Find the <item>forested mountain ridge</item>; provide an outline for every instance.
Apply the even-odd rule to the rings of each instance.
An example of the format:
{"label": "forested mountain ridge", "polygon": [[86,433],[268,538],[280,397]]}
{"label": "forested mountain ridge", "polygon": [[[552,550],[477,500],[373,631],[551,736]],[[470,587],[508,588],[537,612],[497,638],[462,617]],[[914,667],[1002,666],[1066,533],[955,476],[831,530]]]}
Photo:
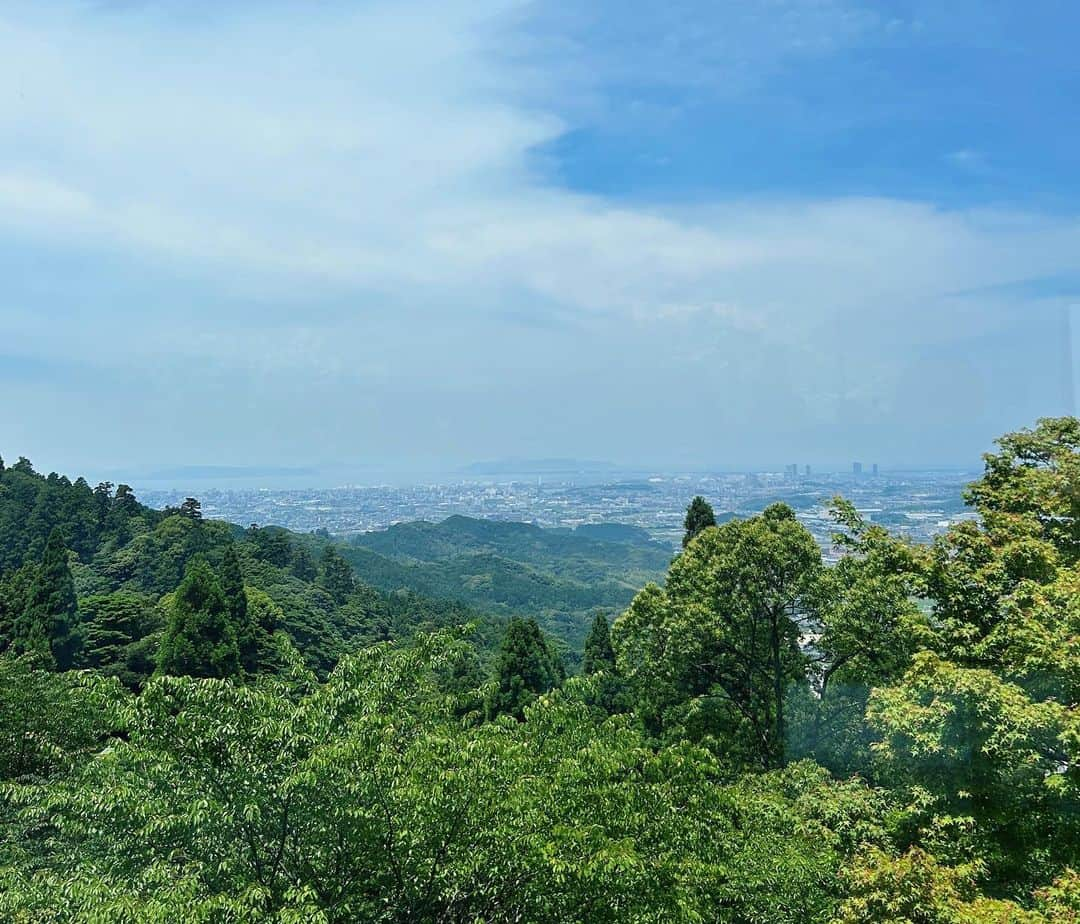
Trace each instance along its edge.
{"label": "forested mountain ridge", "polygon": [[8,646],[44,563],[51,536],[63,551],[74,594],[72,617],[79,642],[78,665],[115,673],[134,685],[151,675],[169,601],[195,557],[204,557],[212,568],[219,570],[229,550],[234,551],[242,582],[269,630],[282,629],[313,668],[327,672],[345,652],[376,641],[407,637],[419,630],[479,622],[478,640],[491,649],[497,624],[456,602],[432,600],[406,590],[386,594],[354,578],[327,538],[295,535],[276,527],[246,529],[202,517],[198,502],[192,498],[177,508],[154,510],[138,502],[129,486],[104,483],[91,488],[84,480],[36,473],[28,459],[21,458],[11,466],[0,465],[0,650]]}
{"label": "forested mountain ridge", "polygon": [[[671,552],[632,528],[542,529],[533,525],[452,517],[440,523],[411,522],[335,544],[328,536],[298,535],[277,527],[247,528],[203,518],[194,498],[175,508],[155,510],[139,503],[129,486],[104,483],[92,488],[83,480],[37,473],[24,458],[0,472],[0,634],[23,605],[20,589],[41,556],[51,531],[58,528],[66,547],[87,641],[84,665],[103,668],[102,658],[124,658],[128,680],[148,676],[163,619],[158,602],[178,587],[188,563],[198,554],[218,566],[227,546],[235,543],[245,583],[266,594],[280,611],[280,624],[312,665],[327,671],[347,649],[376,640],[399,638],[421,629],[478,620],[489,628],[476,637],[491,650],[496,617],[532,616],[563,645],[563,655],[573,667],[595,611],[614,612],[626,606],[642,583],[661,578]],[[358,579],[336,599],[326,586],[324,557],[331,545],[343,555]],[[116,647],[124,635],[123,653]]]}
{"label": "forested mountain ridge", "polygon": [[484,519],[455,515],[438,522],[416,521],[394,525],[383,530],[358,534],[350,539],[354,543],[391,557],[429,561],[444,559],[467,553],[491,553],[531,563],[557,573],[568,571],[583,579],[594,576],[577,570],[591,563],[622,568],[629,566],[662,572],[670,561],[672,551],[662,544],[652,540],[644,529],[616,524],[583,525],[573,529],[544,527],[522,522]]}
{"label": "forested mountain ridge", "polygon": [[624,608],[643,584],[661,579],[672,557],[672,550],[651,540],[645,531],[616,525],[579,528],[575,530],[543,528],[529,524],[452,516],[439,523],[412,522],[354,536],[342,548],[342,553],[361,579],[385,591],[405,588],[436,598],[459,600],[489,613],[531,615],[549,632],[567,643],[574,654],[579,651],[595,610],[618,611]]}
{"label": "forested mountain ridge", "polygon": [[[1080,420],[1058,417],[1001,438],[965,497],[979,517],[956,525],[926,548],[862,520],[851,503],[835,500],[836,544],[847,552],[833,567],[786,503],[720,525],[704,497],[690,501],[684,546],[660,583],[647,583],[613,624],[598,613],[582,649],[583,676],[571,677],[534,620],[510,619],[488,671],[459,631],[445,629],[355,648],[325,678],[305,664],[290,633],[263,626],[271,591],[248,586],[295,570],[335,602],[335,620],[364,610],[351,571],[331,544],[315,570],[311,548],[272,528],[233,534],[216,547],[193,502],[136,525],[118,546],[90,521],[78,560],[65,547],[62,517],[43,541],[26,532],[23,564],[5,575],[8,650],[0,655],[0,919],[22,922],[420,922],[434,924],[605,922],[755,924],[1066,924],[1080,915]],[[192,547],[179,584],[157,602],[165,614],[153,676],[126,691],[112,669],[64,670],[78,649],[75,580],[105,579],[119,555],[131,586],[108,593],[139,593]],[[22,511],[43,525],[56,504],[36,501]],[[31,477],[25,469],[12,483],[25,502]],[[96,523],[108,523],[118,489]]]}

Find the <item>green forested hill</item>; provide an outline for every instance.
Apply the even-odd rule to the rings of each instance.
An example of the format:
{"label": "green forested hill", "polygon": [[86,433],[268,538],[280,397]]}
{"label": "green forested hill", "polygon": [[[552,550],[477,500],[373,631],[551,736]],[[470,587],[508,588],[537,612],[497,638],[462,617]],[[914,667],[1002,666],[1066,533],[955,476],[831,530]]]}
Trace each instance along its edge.
{"label": "green forested hill", "polygon": [[588,580],[616,572],[623,573],[637,569],[662,573],[670,562],[671,550],[662,544],[652,541],[645,530],[618,524],[599,524],[571,529],[544,528],[526,523],[472,518],[458,515],[436,523],[422,521],[400,524],[378,531],[357,535],[352,541],[356,544],[388,556],[427,561],[440,560],[467,553],[492,553],[562,575]]}
{"label": "green forested hill", "polygon": [[356,536],[343,549],[343,554],[362,579],[383,590],[409,589],[435,597],[460,600],[488,612],[534,615],[546,629],[568,643],[573,652],[579,651],[595,609],[622,610],[642,585],[661,579],[673,556],[670,548],[650,540],[646,531],[618,525],[549,530],[525,523],[494,521],[455,516],[438,523],[412,522]]}
{"label": "green forested hill", "polygon": [[[499,621],[511,615],[535,616],[556,639],[573,668],[595,610],[622,610],[642,584],[661,578],[670,560],[670,550],[630,527],[587,527],[576,530],[551,530],[525,524],[452,517],[438,524],[415,522],[360,536],[346,544],[272,527],[246,529],[202,517],[196,500],[164,511],[140,504],[128,485],[101,484],[93,488],[83,480],[37,473],[26,459],[0,470],[0,634],[25,606],[24,598],[50,534],[58,529],[68,555],[86,641],[86,664],[113,668],[131,683],[149,674],[164,619],[158,602],[177,588],[191,559],[202,554],[217,568],[227,546],[235,545],[245,584],[268,595],[281,627],[313,666],[326,671],[346,651],[371,641],[405,637],[416,631],[472,621],[482,623],[477,635],[481,648],[490,649]],[[324,561],[328,547],[340,552],[360,580],[335,595],[327,586]]]}
{"label": "green forested hill", "polygon": [[297,536],[277,527],[242,529],[225,522],[203,519],[196,500],[159,512],[139,503],[129,486],[104,483],[92,488],[84,480],[36,473],[28,459],[0,469],[0,650],[13,635],[35,585],[51,535],[65,551],[76,600],[74,609],[83,643],[79,663],[115,673],[132,685],[150,675],[165,620],[163,601],[176,590],[193,558],[204,556],[212,568],[219,569],[227,548],[235,550],[244,584],[268,614],[268,626],[284,631],[313,668],[328,671],[344,653],[374,641],[408,637],[417,631],[479,621],[478,643],[489,648],[498,625],[458,602],[431,600],[401,584],[386,593],[346,575],[336,586],[331,578],[336,557],[333,544],[317,536]]}

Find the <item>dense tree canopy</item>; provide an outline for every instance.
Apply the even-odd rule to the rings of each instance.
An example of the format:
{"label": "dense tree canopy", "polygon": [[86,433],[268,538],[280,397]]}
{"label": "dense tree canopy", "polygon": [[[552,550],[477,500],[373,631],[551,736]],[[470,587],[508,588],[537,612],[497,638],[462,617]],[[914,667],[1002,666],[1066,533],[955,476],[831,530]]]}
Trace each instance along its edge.
{"label": "dense tree canopy", "polygon": [[646,585],[613,624],[595,614],[582,651],[583,676],[568,678],[556,647],[533,618],[486,619],[459,605],[366,587],[328,536],[296,536],[272,527],[244,531],[200,517],[198,506],[150,512],[127,489],[38,475],[26,459],[0,469],[0,919],[16,921],[455,922],[714,922],[718,924],[1047,924],[1080,920],[1080,545],[1075,520],[1080,487],[1080,424],[1069,417],[1003,437],[967,496],[976,516],[953,525],[929,547],[916,547],[835,500],[837,562],[830,564],[789,506],[774,504],[755,517],[697,528],[660,583]]}

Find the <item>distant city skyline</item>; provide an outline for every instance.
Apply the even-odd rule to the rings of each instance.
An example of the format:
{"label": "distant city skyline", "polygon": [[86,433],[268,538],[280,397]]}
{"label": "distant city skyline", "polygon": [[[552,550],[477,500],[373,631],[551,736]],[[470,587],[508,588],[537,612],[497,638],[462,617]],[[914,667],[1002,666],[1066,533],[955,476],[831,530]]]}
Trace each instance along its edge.
{"label": "distant city skyline", "polygon": [[326,490],[390,486],[403,488],[446,485],[585,485],[612,484],[657,476],[668,479],[704,476],[743,475],[781,476],[799,482],[821,478],[841,478],[940,473],[946,476],[965,475],[975,477],[981,470],[981,462],[968,465],[916,464],[877,467],[855,476],[850,463],[764,465],[759,467],[714,466],[678,467],[659,465],[610,465],[602,468],[550,470],[508,469],[486,472],[469,465],[445,469],[369,468],[336,465],[280,469],[256,467],[229,469],[214,466],[162,468],[141,471],[134,469],[98,470],[80,473],[62,473],[73,477],[80,474],[92,481],[103,480],[126,483],[138,490],[166,493],[194,493],[210,490]]}
{"label": "distant city skyline", "polygon": [[613,523],[643,528],[655,539],[676,547],[681,539],[686,506],[697,493],[708,498],[720,519],[752,515],[776,500],[788,502],[824,548],[830,547],[835,524],[827,507],[836,493],[843,493],[869,521],[881,523],[918,541],[927,541],[952,522],[972,515],[962,502],[962,489],[972,475],[955,472],[882,473],[878,478],[831,472],[792,481],[789,473],[689,473],[618,480],[482,482],[477,481],[391,486],[265,489],[206,487],[205,491],[149,490],[141,498],[154,507],[177,506],[188,496],[199,496],[205,515],[241,524],[277,525],[300,531],[324,529],[341,535],[369,531],[416,520],[440,521],[453,516],[526,522],[554,529]]}

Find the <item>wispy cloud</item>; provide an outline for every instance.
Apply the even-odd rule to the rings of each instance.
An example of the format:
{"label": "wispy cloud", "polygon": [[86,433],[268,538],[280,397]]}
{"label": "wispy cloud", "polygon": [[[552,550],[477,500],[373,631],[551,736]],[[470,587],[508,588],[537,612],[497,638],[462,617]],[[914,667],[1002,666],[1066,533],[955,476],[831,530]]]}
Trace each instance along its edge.
{"label": "wispy cloud", "polygon": [[[747,409],[724,408],[729,432],[750,439],[755,417],[767,415],[793,432],[855,415],[869,432],[916,430],[902,403],[923,349],[962,342],[973,327],[991,335],[1023,328],[1027,301],[1005,283],[1070,271],[1080,250],[1080,219],[1015,209],[950,208],[895,197],[773,196],[638,203],[558,184],[535,154],[594,116],[615,83],[650,88],[705,86],[735,93],[806,56],[824,56],[888,25],[873,12],[841,3],[731,4],[725,30],[701,27],[676,7],[653,7],[624,18],[624,32],[593,56],[581,38],[603,9],[489,0],[400,3],[195,6],[168,3],[0,4],[0,234],[38,252],[96,254],[121,277],[124,263],[161,277],[161,297],[110,301],[105,289],[67,292],[68,303],[85,304],[57,337],[48,312],[25,288],[0,313],[0,330],[26,349],[97,356],[161,383],[171,409],[188,406],[170,392],[184,382],[195,405],[217,386],[246,400],[253,428],[284,412],[303,440],[325,433],[284,395],[300,380],[319,388],[366,389],[356,423],[400,453],[417,448],[423,434],[393,432],[394,413],[422,429],[456,393],[473,417],[461,425],[480,454],[504,451],[498,440],[548,439],[550,452],[598,453],[586,418],[570,414],[564,432],[497,424],[512,396],[589,392],[614,408],[611,426],[633,426],[635,402],[658,416],[666,399],[679,420],[700,410],[686,395],[697,381],[704,403],[737,393]],[[112,322],[123,304],[137,319],[120,333]],[[957,150],[948,158],[970,169],[978,152]],[[489,420],[478,424],[484,395],[497,391]],[[274,324],[260,325],[251,304],[275,311]],[[947,387],[950,376],[935,365],[934,380]],[[714,458],[725,446],[716,438],[705,451]],[[589,105],[574,105],[575,86]]]}

